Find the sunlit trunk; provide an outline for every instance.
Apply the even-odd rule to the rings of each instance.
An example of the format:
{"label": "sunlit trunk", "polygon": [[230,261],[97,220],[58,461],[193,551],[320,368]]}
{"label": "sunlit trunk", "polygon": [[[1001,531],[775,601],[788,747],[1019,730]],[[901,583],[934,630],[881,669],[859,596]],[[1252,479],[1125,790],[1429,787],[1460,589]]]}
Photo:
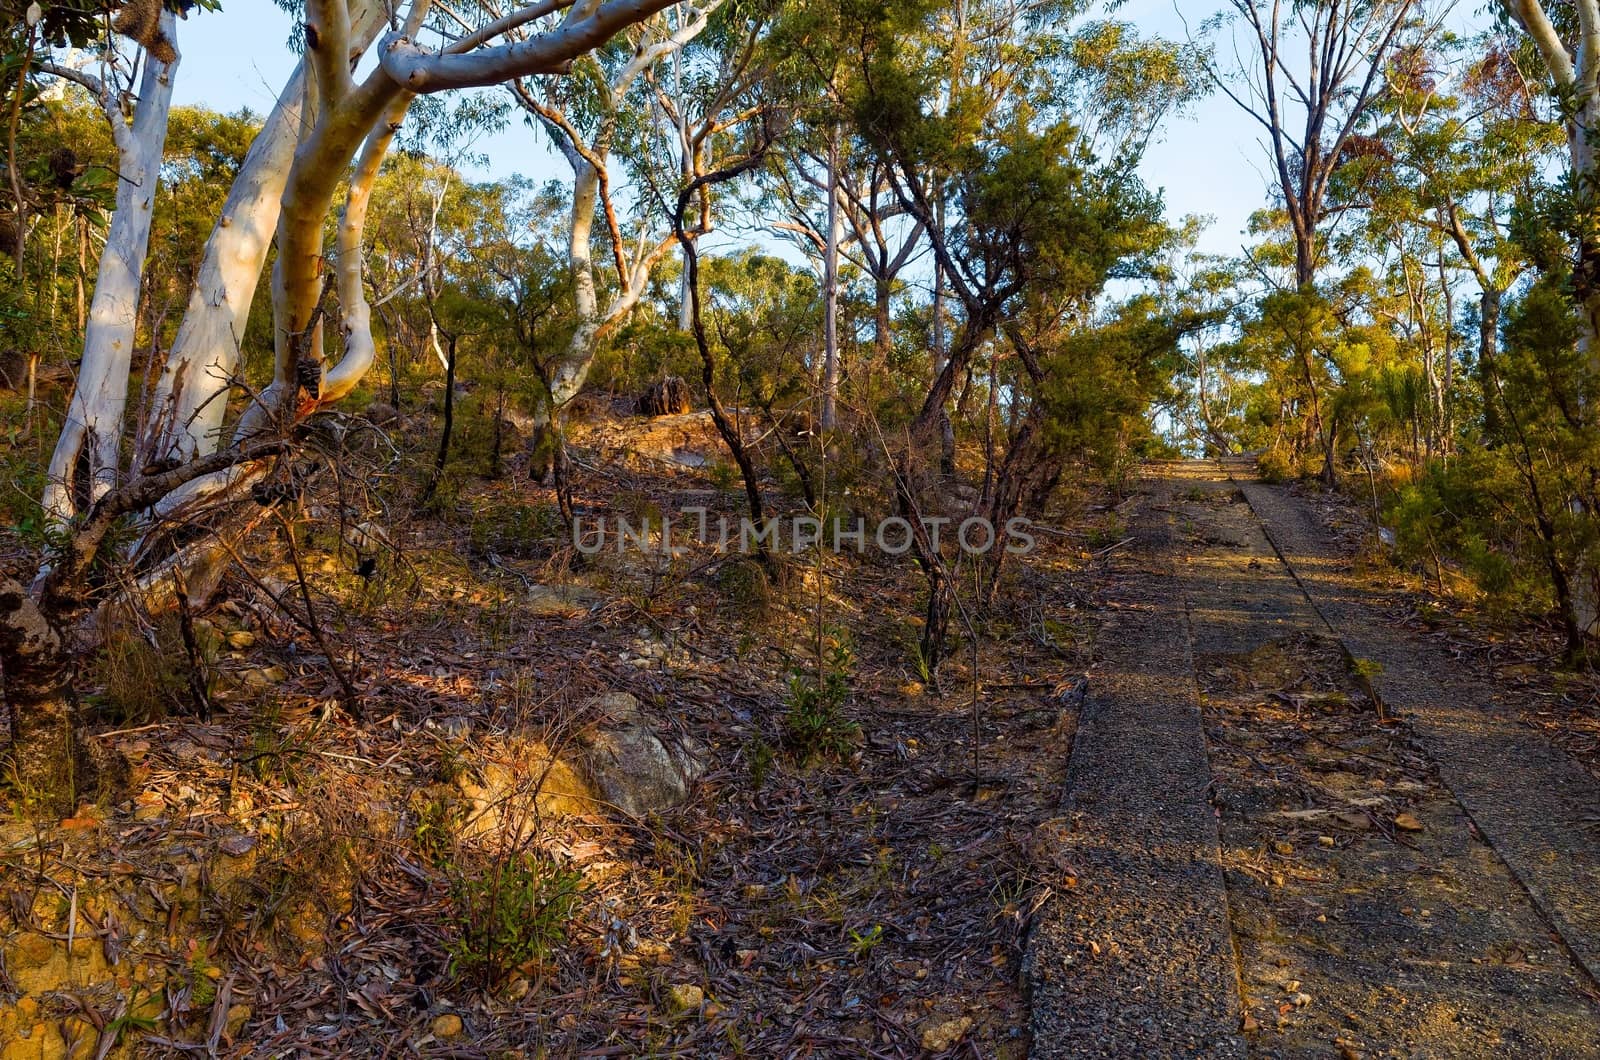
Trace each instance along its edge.
{"label": "sunlit trunk", "polygon": [[[60,526],[70,521],[84,503],[93,503],[116,485],[119,474],[119,458],[133,349],[137,336],[138,301],[165,141],[177,60],[165,65],[147,57],[134,118],[126,138],[120,137],[116,202],[89,312],[79,376],[56,449],[51,460],[42,500],[48,519]],[[162,17],[167,39],[175,39],[170,12]]]}
{"label": "sunlit trunk", "polygon": [[192,286],[186,311],[154,394],[152,420],[142,447],[146,461],[185,460],[218,448],[230,392],[238,367],[245,329],[276,224],[300,125],[305,73],[301,67],[283,91],[277,105],[253,143],[228,194]]}
{"label": "sunlit trunk", "polygon": [[551,400],[556,409],[563,407],[581,390],[592,362],[601,322],[591,251],[592,233],[598,190],[598,173],[590,163],[574,155],[571,159],[575,172],[568,245],[569,268],[573,283],[574,307],[577,324],[559,364],[551,374]]}

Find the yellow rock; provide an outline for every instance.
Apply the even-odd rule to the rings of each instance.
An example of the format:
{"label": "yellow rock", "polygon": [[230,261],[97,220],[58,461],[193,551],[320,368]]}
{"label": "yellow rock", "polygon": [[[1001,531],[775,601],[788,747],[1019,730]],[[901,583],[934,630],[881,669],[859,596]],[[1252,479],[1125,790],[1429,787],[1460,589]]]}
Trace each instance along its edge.
{"label": "yellow rock", "polygon": [[961,1017],[953,1019],[942,1019],[934,1017],[923,1024],[921,1031],[921,1045],[924,1050],[935,1053],[948,1051],[962,1039],[972,1027],[974,1020],[969,1017]]}
{"label": "yellow rock", "polygon": [[50,962],[55,953],[55,948],[51,940],[41,935],[29,933],[22,936],[17,945],[14,960],[18,968],[41,967]]}
{"label": "yellow rock", "polygon": [[437,1017],[432,1021],[431,1030],[434,1037],[441,1040],[447,1040],[459,1036],[463,1031],[464,1027],[462,1019],[458,1015],[448,1012]]}
{"label": "yellow rock", "polygon": [[601,797],[571,763],[553,755],[548,747],[540,741],[526,741],[512,747],[509,761],[484,763],[476,776],[464,776],[459,782],[461,793],[471,805],[465,830],[471,838],[493,833],[504,833],[506,838],[522,838],[508,833],[531,828],[536,817],[562,817],[596,812]]}
{"label": "yellow rock", "polygon": [[704,1004],[705,998],[703,989],[699,985],[689,984],[677,984],[668,988],[666,999],[668,1009],[673,1012],[681,1013],[698,1012]]}
{"label": "yellow rock", "polygon": [[46,1026],[42,1023],[34,1026],[26,1037],[19,1037],[0,1048],[0,1060],[40,1060],[44,1055],[43,1040]]}

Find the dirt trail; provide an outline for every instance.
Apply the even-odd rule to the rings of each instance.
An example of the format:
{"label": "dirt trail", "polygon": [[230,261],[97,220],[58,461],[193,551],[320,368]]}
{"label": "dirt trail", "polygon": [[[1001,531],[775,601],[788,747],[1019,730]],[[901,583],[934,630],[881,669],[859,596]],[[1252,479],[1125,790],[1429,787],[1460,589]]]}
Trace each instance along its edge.
{"label": "dirt trail", "polygon": [[[1141,499],[1132,548],[1113,565],[1100,663],[1069,771],[1066,808],[1073,831],[1065,848],[1079,882],[1047,906],[1030,955],[1036,1055],[1483,1056],[1600,1057],[1600,1014],[1593,980],[1575,957],[1595,951],[1599,860],[1581,823],[1599,807],[1591,781],[1536,735],[1482,712],[1472,690],[1360,600],[1358,587],[1341,580],[1332,544],[1292,493],[1248,480],[1244,468],[1194,462],[1153,467]],[[1180,858],[1152,856],[1180,826],[1187,841]],[[1401,721],[1383,723],[1369,694],[1374,687]]]}

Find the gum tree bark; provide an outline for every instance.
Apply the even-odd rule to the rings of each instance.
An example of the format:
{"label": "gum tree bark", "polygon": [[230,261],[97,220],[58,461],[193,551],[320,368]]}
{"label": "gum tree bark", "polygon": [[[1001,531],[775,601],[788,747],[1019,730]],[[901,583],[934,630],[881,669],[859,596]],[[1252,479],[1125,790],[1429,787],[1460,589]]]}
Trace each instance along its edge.
{"label": "gum tree bark", "polygon": [[[142,464],[184,461],[215,451],[221,442],[229,392],[236,381],[242,338],[279,215],[281,202],[301,126],[307,74],[302,62],[288,82],[240,168],[212,232],[190,293],[188,304],[153,397],[151,421],[145,426],[137,460]],[[365,52],[384,26],[384,4],[360,0],[351,7],[351,59]]]}
{"label": "gum tree bark", "polygon": [[[385,37],[381,65],[357,85],[352,76],[352,43],[364,32],[359,17],[353,29],[350,0],[307,0],[306,112],[283,188],[276,225],[279,257],[274,273],[275,382],[245,411],[231,447],[169,466],[134,465],[120,485],[118,464],[138,294],[171,94],[171,67],[149,62],[132,126],[124,122],[104,87],[78,74],[107,110],[123,161],[118,206],[101,272],[82,377],[55,460],[45,502],[66,534],[26,591],[14,578],[0,580],[0,687],[13,719],[12,765],[39,805],[59,813],[71,810],[79,786],[71,764],[75,737],[71,692],[75,670],[64,632],[92,602],[87,575],[113,527],[130,515],[147,513],[157,524],[174,511],[174,498],[250,480],[272,458],[293,448],[299,423],[319,406],[345,396],[371,365],[370,313],[364,312],[357,255],[347,255],[339,282],[344,297],[345,359],[329,373],[324,369],[321,339],[325,292],[321,230],[358,148],[368,147],[352,183],[340,235],[341,248],[358,247],[366,195],[404,104],[411,95],[566,71],[573,59],[670,4],[671,0],[551,0],[521,8],[434,51],[413,44],[430,7],[429,0],[414,0],[403,31]],[[508,30],[565,10],[558,26],[514,45],[490,43]],[[189,370],[175,365],[163,406],[170,412]],[[203,365],[216,351],[186,346],[185,365]],[[198,432],[178,450],[198,454],[211,436]],[[257,205],[272,197],[259,189],[241,191],[241,199]],[[271,167],[264,159],[251,175],[270,186]],[[236,323],[243,302],[237,293],[227,313]],[[259,233],[241,242],[255,261]],[[249,275],[248,260],[234,274],[241,282]],[[163,14],[166,36],[173,37],[171,14]],[[89,481],[79,478],[80,459]]]}
{"label": "gum tree bark", "polygon": [[[640,41],[633,55],[598,87],[598,121],[590,132],[580,129],[553,85],[532,86],[519,80],[510,86],[518,105],[545,125],[573,172],[573,194],[569,221],[568,260],[578,324],[548,376],[551,404],[557,413],[582,389],[600,341],[637,306],[657,265],[677,243],[670,231],[653,238],[625,239],[611,193],[611,150],[627,95],[638,81],[669,55],[678,63],[684,48],[704,31],[723,0],[713,0],[673,27],[663,27]],[[711,120],[690,125],[681,95],[669,101],[657,94],[664,106],[677,108],[673,116],[680,140],[680,171],[685,183],[693,178],[705,139],[715,129]],[[598,211],[605,219],[618,286],[602,307],[593,256],[593,229]],[[687,325],[687,302],[681,302],[680,321]],[[690,234],[699,237],[706,223]]]}
{"label": "gum tree bark", "polygon": [[[168,65],[147,56],[132,123],[125,121],[113,87],[89,76],[47,65],[44,70],[75,80],[90,90],[105,113],[118,154],[118,180],[116,202],[89,312],[82,362],[62,432],[51,460],[42,501],[47,518],[56,526],[66,525],[86,502],[93,503],[114,487],[119,479],[123,421],[138,320],[137,309],[178,59]],[[161,26],[168,41],[175,40],[174,17],[164,11]]]}

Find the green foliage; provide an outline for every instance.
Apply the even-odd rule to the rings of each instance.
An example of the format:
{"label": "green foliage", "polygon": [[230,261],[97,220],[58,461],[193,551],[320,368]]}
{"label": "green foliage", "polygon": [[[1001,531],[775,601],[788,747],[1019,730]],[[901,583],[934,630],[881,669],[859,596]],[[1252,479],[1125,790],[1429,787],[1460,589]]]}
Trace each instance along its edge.
{"label": "green foliage", "polygon": [[522,967],[547,959],[563,941],[584,892],[583,874],[533,854],[519,853],[494,860],[478,875],[464,875],[452,881],[451,894],[454,935],[448,946],[452,972],[489,987],[496,986]]}
{"label": "green foliage", "polygon": [[529,555],[553,539],[559,541],[566,537],[566,527],[558,507],[550,503],[530,504],[518,501],[504,501],[496,499],[478,507],[472,514],[469,533],[470,547],[477,552],[492,552],[507,555]]}
{"label": "green foliage", "polygon": [[881,924],[874,924],[867,931],[863,932],[852,929],[848,932],[849,936],[852,955],[858,960],[867,956],[880,945],[883,940],[883,929]]}
{"label": "green foliage", "polygon": [[784,746],[804,763],[819,758],[839,758],[849,753],[860,737],[860,725],[844,715],[844,708],[851,694],[850,679],[853,657],[848,645],[840,638],[825,649],[820,680],[816,673],[798,670],[790,676],[786,712],[782,724]]}
{"label": "green foliage", "polygon": [[720,566],[715,575],[718,592],[735,607],[751,617],[761,617],[771,605],[772,591],[766,572],[758,561],[745,558],[734,558]]}

